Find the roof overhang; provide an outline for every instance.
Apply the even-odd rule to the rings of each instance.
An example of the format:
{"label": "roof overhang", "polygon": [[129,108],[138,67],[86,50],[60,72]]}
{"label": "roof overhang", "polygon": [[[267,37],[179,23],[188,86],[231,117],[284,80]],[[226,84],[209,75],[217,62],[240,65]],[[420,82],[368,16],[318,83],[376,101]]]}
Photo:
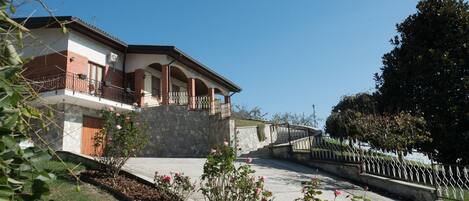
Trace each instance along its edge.
{"label": "roof overhang", "polygon": [[221,84],[226,87],[231,91],[236,92],[240,92],[241,88],[226,78],[212,70],[206,66],[189,56],[185,53],[173,46],[146,45],[128,45],[127,53],[148,54],[162,54],[167,55],[173,58],[187,66],[193,70]]}
{"label": "roof overhang", "polygon": [[24,24],[25,27],[29,29],[48,28],[59,28],[60,26],[58,22],[61,22],[67,28],[72,29],[85,35],[95,40],[103,43],[119,51],[123,51],[127,48],[127,44],[124,42],[104,31],[76,17],[70,16],[58,16],[54,18],[52,17],[42,17],[20,18],[14,18],[15,21]]}

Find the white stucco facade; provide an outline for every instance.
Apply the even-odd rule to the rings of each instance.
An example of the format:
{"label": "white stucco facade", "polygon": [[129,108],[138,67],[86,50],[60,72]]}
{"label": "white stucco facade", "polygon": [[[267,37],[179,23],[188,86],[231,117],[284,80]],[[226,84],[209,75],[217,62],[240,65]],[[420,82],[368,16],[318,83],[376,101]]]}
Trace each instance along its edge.
{"label": "white stucco facade", "polygon": [[53,28],[44,28],[42,29],[33,29],[29,34],[25,35],[24,41],[24,48],[21,49],[23,56],[27,58],[30,57],[42,56],[67,50],[68,46],[68,41],[69,33],[62,33],[61,29]]}
{"label": "white stucco facade", "polygon": [[[123,65],[124,53],[116,50],[110,47],[96,41],[78,32],[71,30],[68,35],[68,50],[72,52],[76,53],[88,58],[88,60],[95,63],[103,66],[110,65],[114,67],[118,70],[123,71]],[[117,62],[113,65],[108,61],[110,53],[118,54]]]}

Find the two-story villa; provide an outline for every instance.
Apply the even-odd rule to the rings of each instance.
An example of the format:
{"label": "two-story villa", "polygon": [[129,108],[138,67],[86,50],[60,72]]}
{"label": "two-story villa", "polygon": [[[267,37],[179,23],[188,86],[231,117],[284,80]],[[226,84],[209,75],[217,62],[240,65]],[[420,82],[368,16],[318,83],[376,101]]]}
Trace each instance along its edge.
{"label": "two-story villa", "polygon": [[99,109],[111,106],[120,111],[130,111],[136,107],[156,107],[169,104],[186,105],[188,110],[209,110],[211,115],[219,115],[227,118],[230,114],[230,96],[242,90],[237,85],[189,56],[173,46],[143,45],[130,45],[107,33],[75,17],[65,16],[55,18],[59,21],[66,22],[67,31],[64,33],[55,19],[48,17],[17,18],[16,21],[24,22],[25,26],[31,30],[31,35],[25,39],[25,46],[22,56],[34,58],[26,64],[25,77],[31,79],[34,87],[48,104],[57,106],[63,113],[63,118],[58,123],[63,127],[63,131],[58,131],[53,138],[55,148],[80,153],[91,154],[94,134],[100,127],[102,121],[99,117]]}

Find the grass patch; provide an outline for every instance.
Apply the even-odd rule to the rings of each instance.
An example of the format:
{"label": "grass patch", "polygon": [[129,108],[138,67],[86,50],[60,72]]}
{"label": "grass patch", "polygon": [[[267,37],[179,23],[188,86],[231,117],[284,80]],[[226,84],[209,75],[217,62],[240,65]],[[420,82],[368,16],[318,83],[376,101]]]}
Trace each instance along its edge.
{"label": "grass patch", "polygon": [[89,184],[85,183],[77,184],[73,179],[69,178],[69,179],[62,177],[58,177],[57,179],[50,183],[51,194],[48,196],[44,196],[45,200],[52,200],[75,201],[115,201],[118,200],[105,191]]}
{"label": "grass patch", "polygon": [[[464,189],[464,201],[469,201],[469,189]],[[445,201],[460,201],[460,199],[447,198],[443,197],[445,198],[441,198]],[[453,191],[454,190],[456,190],[458,193],[458,197],[459,195],[459,191],[462,189],[455,189],[452,187],[451,186],[448,190],[450,193],[451,191],[450,195]]]}
{"label": "grass patch", "polygon": [[[70,169],[75,175],[82,171],[86,169],[84,166],[71,163],[67,162],[63,163],[58,161],[47,161],[38,165],[49,172],[53,173],[57,178],[49,182],[50,194],[42,197],[43,200],[72,201],[113,201],[118,200],[110,194],[103,190],[99,189],[99,188],[89,184],[81,182],[77,182],[76,178],[72,176],[69,171]],[[25,189],[30,192],[31,189],[31,184],[26,184]]]}
{"label": "grass patch", "polygon": [[259,124],[265,125],[265,122],[263,121],[258,120],[242,119],[234,119],[235,121],[235,126],[238,127],[252,126],[256,126],[261,125]]}

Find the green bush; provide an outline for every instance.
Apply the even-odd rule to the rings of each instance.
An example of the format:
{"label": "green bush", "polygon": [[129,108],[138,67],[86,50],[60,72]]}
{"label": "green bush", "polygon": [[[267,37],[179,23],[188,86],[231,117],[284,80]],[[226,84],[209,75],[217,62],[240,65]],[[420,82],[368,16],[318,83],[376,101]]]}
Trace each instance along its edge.
{"label": "green bush", "polygon": [[[114,177],[116,177],[127,160],[131,157],[136,155],[148,142],[148,135],[143,132],[145,126],[138,122],[135,112],[121,113],[113,111],[115,109],[111,107],[106,110],[101,111],[104,118],[104,126],[94,138],[95,143],[94,146],[96,155],[95,159],[103,164],[104,164],[104,171]],[[102,153],[100,153],[100,149],[102,149]]]}
{"label": "green bush", "polygon": [[228,201],[240,200],[255,201],[261,200],[264,201],[271,200],[272,194],[271,192],[264,189],[264,183],[265,177],[260,177],[256,180],[252,175],[255,171],[251,169],[250,164],[241,165],[237,168],[234,163],[236,159],[235,150],[227,145],[212,150],[212,152],[208,155],[206,163],[204,165],[204,172],[202,176],[201,186],[200,190],[207,200]]}

